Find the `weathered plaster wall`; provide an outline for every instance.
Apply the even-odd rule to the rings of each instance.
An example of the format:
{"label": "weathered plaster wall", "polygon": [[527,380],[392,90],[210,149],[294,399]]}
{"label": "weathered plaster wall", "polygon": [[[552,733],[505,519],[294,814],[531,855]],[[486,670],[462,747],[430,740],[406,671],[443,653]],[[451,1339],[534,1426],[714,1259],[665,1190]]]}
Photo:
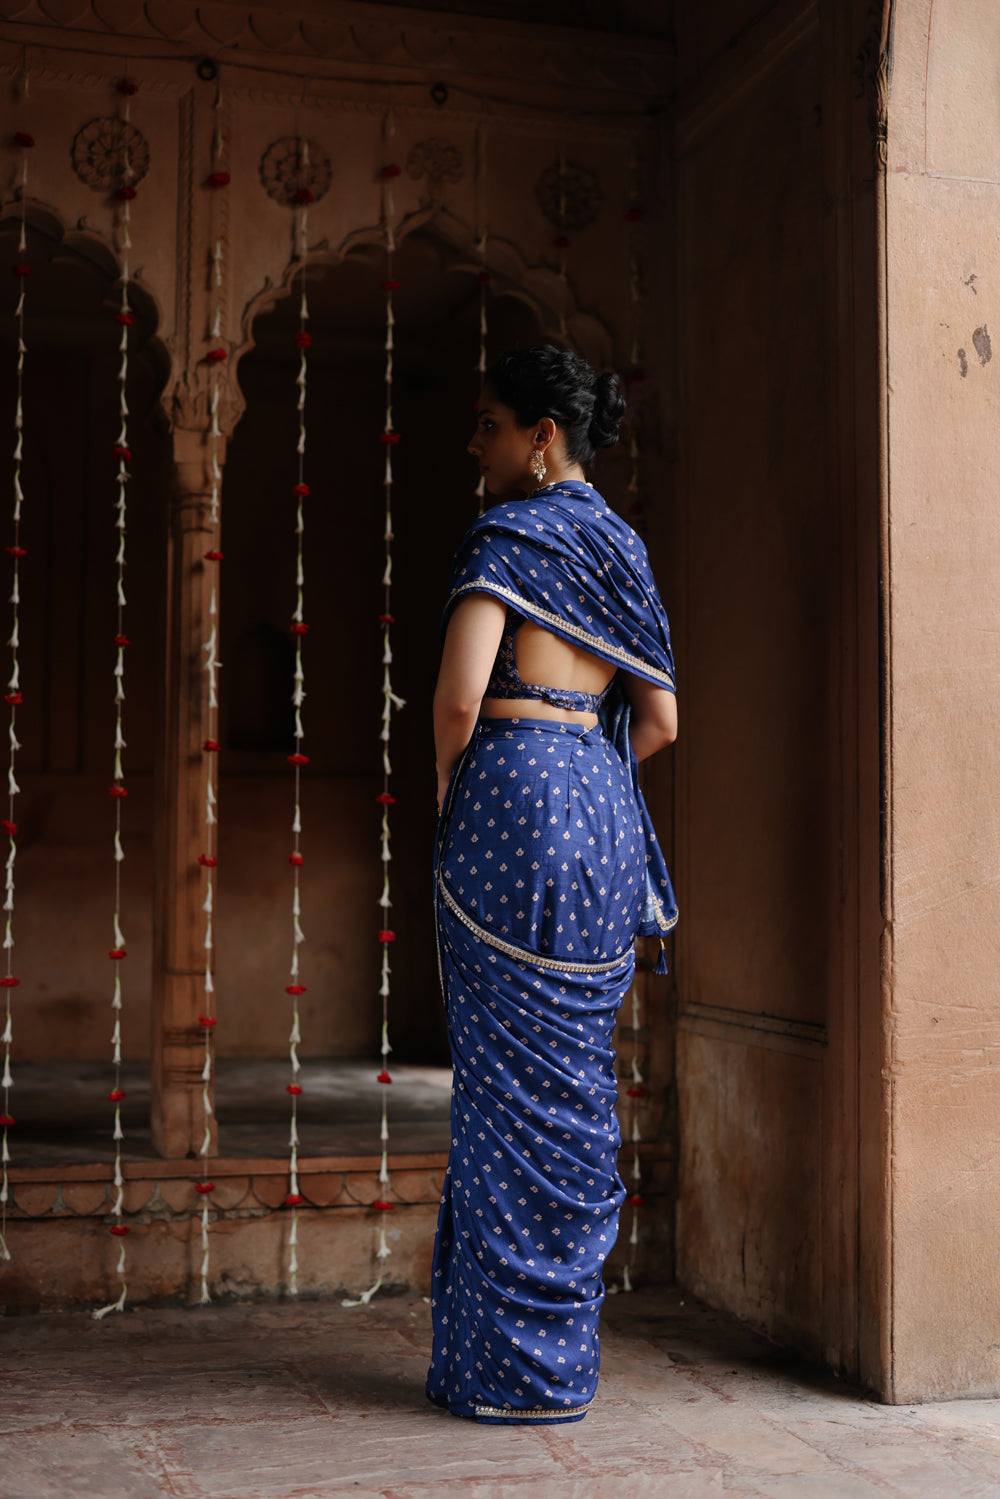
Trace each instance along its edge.
{"label": "weathered plaster wall", "polygon": [[1000,118],[995,85],[1000,69],[1000,15],[989,0],[909,0],[896,6],[886,183],[888,479],[890,822],[885,1059],[891,1130],[891,1399],[994,1395],[1000,1390],[1000,1266],[995,1245],[1000,1206],[1000,754],[1000,635],[997,627],[1000,557],[997,334],[1000,330]]}

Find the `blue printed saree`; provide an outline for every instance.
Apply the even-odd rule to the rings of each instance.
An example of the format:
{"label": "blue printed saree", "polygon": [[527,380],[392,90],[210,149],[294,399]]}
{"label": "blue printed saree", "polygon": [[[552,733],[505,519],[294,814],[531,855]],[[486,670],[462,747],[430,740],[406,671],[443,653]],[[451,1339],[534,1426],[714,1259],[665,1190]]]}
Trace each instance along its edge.
{"label": "blue printed saree", "polygon": [[[453,1061],[452,1144],[442,1200],[433,1265],[433,1351],[426,1392],[453,1413],[489,1423],[581,1420],[594,1397],[599,1369],[598,1319],[604,1293],[601,1268],[615,1241],[624,1188],[617,1172],[618,1132],[612,1042],[616,1013],[632,981],[636,932],[667,933],[677,919],[673,891],[637,785],[624,692],[616,692],[596,728],[539,718],[481,719],[453,774],[437,834],[435,888],[439,964]],[[470,528],[457,554],[446,613],[468,591],[492,592],[525,616],[639,676],[674,689],[669,633],[642,542],[588,484],[564,483],[490,510]]]}

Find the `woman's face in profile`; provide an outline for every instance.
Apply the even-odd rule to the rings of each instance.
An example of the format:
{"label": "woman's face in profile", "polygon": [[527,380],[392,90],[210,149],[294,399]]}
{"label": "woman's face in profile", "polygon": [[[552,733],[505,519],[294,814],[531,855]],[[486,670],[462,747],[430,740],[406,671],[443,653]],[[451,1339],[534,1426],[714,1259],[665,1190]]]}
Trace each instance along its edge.
{"label": "woman's face in profile", "polygon": [[525,491],[536,487],[537,482],[532,475],[530,465],[535,427],[519,427],[514,411],[499,401],[487,385],[477,406],[476,428],[467,451],[479,461],[480,473],[484,476],[486,489],[492,495],[501,496],[513,490]]}

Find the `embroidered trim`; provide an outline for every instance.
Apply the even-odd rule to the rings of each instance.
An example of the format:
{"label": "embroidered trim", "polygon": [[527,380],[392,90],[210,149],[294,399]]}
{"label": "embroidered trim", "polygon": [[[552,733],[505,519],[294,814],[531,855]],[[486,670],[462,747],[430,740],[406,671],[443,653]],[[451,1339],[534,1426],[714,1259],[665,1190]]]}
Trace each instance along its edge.
{"label": "embroidered trim", "polygon": [[475,1416],[501,1417],[512,1418],[518,1420],[548,1420],[577,1418],[588,1411],[594,1401],[590,1401],[583,1405],[561,1409],[536,1408],[528,1410],[506,1407],[475,1406]]}
{"label": "embroidered trim", "polygon": [[671,690],[675,690],[675,683],[670,673],[653,667],[624,649],[599,640],[582,627],[563,620],[559,615],[543,609],[518,595],[515,591],[485,577],[480,577],[456,588],[449,602],[467,591],[489,592],[500,596],[514,603],[520,612],[525,612],[559,631],[572,635],[582,641],[593,654],[602,655],[633,671],[662,683]]}
{"label": "embroidered trim", "polygon": [[445,903],[449,909],[476,937],[520,962],[535,967],[562,972],[593,974],[609,972],[627,963],[632,954],[631,947],[625,954],[610,961],[587,963],[551,959],[535,954],[506,941],[483,928],[470,917],[458,903],[439,875],[438,885]]}

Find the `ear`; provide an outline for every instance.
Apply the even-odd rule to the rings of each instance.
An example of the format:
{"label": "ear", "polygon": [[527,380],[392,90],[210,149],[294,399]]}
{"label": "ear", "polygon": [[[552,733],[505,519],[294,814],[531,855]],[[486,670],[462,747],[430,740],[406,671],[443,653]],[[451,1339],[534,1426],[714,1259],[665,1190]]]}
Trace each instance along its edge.
{"label": "ear", "polygon": [[550,445],[556,434],[556,426],[552,418],[544,417],[539,420],[536,428],[535,441],[539,448],[543,451]]}

